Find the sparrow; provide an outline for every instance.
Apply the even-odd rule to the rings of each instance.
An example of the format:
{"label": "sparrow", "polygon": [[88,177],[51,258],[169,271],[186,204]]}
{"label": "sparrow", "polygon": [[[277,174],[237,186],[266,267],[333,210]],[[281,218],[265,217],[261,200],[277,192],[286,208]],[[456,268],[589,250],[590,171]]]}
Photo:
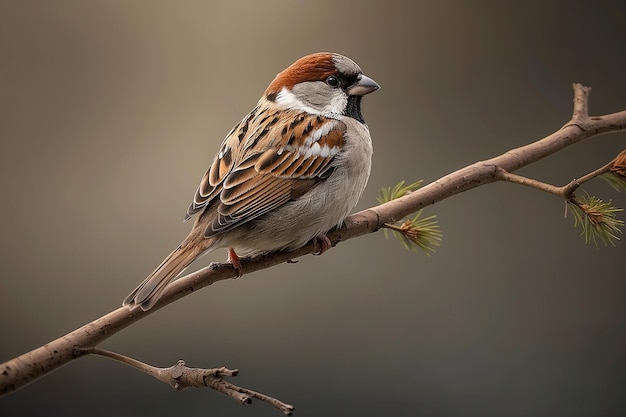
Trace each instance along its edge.
{"label": "sparrow", "polygon": [[280,250],[294,250],[315,239],[317,255],[332,246],[325,233],[341,224],[355,206],[363,192],[370,174],[373,148],[370,134],[361,112],[361,97],[380,88],[376,82],[363,74],[359,66],[352,60],[336,53],[322,52],[303,57],[275,76],[253,110],[226,135],[211,165],[202,178],[185,217],[185,222],[196,215],[191,232],[174,251],[134,290],[123,301],[123,305],[149,310],[159,299],[166,286],[198,257],[218,248],[228,248],[228,260],[241,276],[240,256],[253,257]]}

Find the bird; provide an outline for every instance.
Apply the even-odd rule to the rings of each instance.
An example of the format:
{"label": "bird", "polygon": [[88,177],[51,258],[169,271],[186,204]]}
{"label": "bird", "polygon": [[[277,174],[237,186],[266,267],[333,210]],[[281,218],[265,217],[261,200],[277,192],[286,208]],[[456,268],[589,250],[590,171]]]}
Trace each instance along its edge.
{"label": "bird", "polygon": [[228,260],[241,276],[242,272],[240,257],[253,257],[281,250],[294,250],[314,239],[316,254],[321,254],[332,245],[325,233],[334,228],[338,228],[356,205],[364,190],[370,174],[373,149],[370,133],[361,111],[362,97],[381,88],[374,80],[366,76],[353,60],[337,53],[319,52],[302,57],[276,75],[252,111],[233,127],[224,139],[209,168],[203,176],[185,216],[185,222],[195,216],[194,223],[188,235],[139,286],[123,300],[123,305],[148,311],[156,304],[168,284],[178,276],[198,257],[219,248],[228,248]]}

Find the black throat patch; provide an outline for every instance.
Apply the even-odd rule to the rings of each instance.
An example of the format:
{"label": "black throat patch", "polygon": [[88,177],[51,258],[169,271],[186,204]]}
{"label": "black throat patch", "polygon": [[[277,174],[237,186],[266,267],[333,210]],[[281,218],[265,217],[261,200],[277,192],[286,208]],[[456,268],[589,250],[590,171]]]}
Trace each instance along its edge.
{"label": "black throat patch", "polygon": [[345,111],[345,115],[351,117],[355,119],[361,123],[365,124],[365,120],[363,118],[361,111],[361,102],[362,96],[349,96]]}

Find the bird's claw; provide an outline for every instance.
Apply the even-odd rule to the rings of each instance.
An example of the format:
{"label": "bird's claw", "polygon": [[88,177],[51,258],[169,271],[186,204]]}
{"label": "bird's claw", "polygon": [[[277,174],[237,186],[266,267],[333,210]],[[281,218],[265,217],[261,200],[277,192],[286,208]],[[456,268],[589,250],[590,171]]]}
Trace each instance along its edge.
{"label": "bird's claw", "polygon": [[324,234],[320,234],[313,239],[314,244],[314,248],[313,255],[320,255],[322,254],[332,247],[332,244],[329,238]]}

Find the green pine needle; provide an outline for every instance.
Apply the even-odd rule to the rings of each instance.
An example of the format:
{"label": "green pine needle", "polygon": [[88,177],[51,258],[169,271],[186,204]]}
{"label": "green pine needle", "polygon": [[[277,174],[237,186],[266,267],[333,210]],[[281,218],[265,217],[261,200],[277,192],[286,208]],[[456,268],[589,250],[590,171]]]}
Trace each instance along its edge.
{"label": "green pine needle", "polygon": [[[400,225],[387,225],[384,234],[388,240],[388,229],[392,231],[393,235],[401,242],[406,249],[416,253],[420,250],[424,251],[429,256],[439,246],[442,239],[442,235],[435,215],[420,219],[422,209],[412,219],[408,218]],[[406,186],[403,180],[394,187],[389,187],[380,189],[377,199],[380,204],[382,204],[404,196],[420,188],[424,180],[420,180]]]}
{"label": "green pine needle", "polygon": [[377,200],[381,205],[385,203],[401,197],[420,188],[424,180],[419,180],[409,185],[405,186],[405,181],[403,180],[394,187],[381,188],[378,195]]}
{"label": "green pine needle", "polygon": [[[400,226],[395,226],[391,229],[393,234],[403,245],[406,249],[415,253],[421,250],[429,256],[439,247],[442,239],[442,234],[435,215],[420,219],[423,210],[420,210],[413,219],[408,219]],[[388,238],[387,229],[384,229],[385,237]]]}
{"label": "green pine needle", "polygon": [[620,228],[624,226],[624,221],[616,218],[616,213],[624,210],[620,208],[614,207],[611,200],[605,202],[593,196],[586,195],[577,198],[568,205],[574,217],[574,227],[582,227],[581,237],[583,235],[586,244],[594,243],[597,247],[600,239],[607,247],[609,243],[615,247],[615,241],[620,240],[619,235],[623,233]]}

